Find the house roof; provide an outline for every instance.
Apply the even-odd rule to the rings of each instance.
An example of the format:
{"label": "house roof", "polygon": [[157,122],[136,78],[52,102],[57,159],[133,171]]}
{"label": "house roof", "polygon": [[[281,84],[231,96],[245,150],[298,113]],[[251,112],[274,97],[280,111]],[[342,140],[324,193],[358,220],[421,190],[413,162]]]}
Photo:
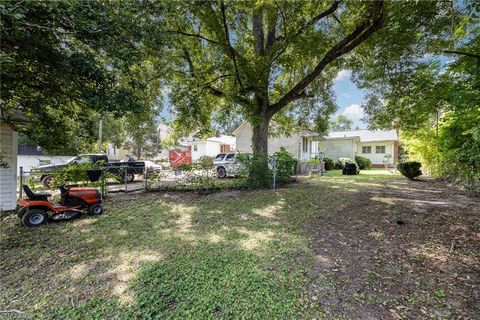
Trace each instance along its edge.
{"label": "house roof", "polygon": [[234,136],[222,135],[219,137],[212,137],[207,139],[207,141],[211,141],[218,142],[222,144],[225,144],[232,145],[236,143],[236,140]]}
{"label": "house roof", "polygon": [[[299,127],[296,128],[301,132],[301,136],[308,137],[313,137],[318,139],[319,140],[323,140],[324,138],[324,136],[320,134],[310,130]],[[241,132],[246,125],[249,125],[249,123],[245,121],[237,127],[233,132],[233,135],[236,136],[241,133]],[[270,128],[274,127],[276,124],[272,121],[270,124]]]}
{"label": "house roof", "polygon": [[327,139],[344,138],[349,138],[358,137],[361,142],[387,141],[398,140],[398,136],[396,130],[392,129],[393,130],[375,130],[359,129],[361,130],[341,131],[332,131],[327,135]]}
{"label": "house roof", "polygon": [[184,142],[188,145],[195,143],[205,142],[206,141],[217,142],[221,144],[235,145],[236,141],[235,137],[226,135],[222,135],[219,137],[210,137],[204,140],[194,137],[191,138]]}

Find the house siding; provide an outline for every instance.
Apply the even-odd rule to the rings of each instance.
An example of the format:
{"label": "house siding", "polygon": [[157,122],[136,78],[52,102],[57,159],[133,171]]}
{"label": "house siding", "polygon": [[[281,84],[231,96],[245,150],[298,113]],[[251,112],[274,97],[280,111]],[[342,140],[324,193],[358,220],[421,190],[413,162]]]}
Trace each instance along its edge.
{"label": "house siding", "polygon": [[48,164],[60,164],[64,163],[68,160],[74,156],[55,156],[35,155],[17,155],[17,176],[20,172],[20,167],[23,167],[23,171],[26,172],[30,171],[32,168],[37,167],[41,165],[40,161],[45,161],[50,163]]}
{"label": "house siding", "polygon": [[[301,159],[302,155],[300,154],[301,148],[301,141],[299,133],[287,137],[282,135],[277,137],[268,137],[268,154],[272,155],[276,152],[280,151],[280,148],[283,147],[297,159]],[[236,140],[236,147],[238,152],[243,153],[252,153],[252,143],[251,141],[253,133],[251,125],[247,123],[244,123],[235,134]]]}
{"label": "house siding", "polygon": [[347,138],[343,139],[322,141],[321,140],[320,145],[320,152],[325,153],[325,156],[331,158],[335,161],[345,157],[350,158],[354,158],[355,156],[357,145],[355,139],[351,138]]}
{"label": "house siding", "polygon": [[17,154],[18,142],[17,133],[12,130],[8,125],[3,122],[0,122],[0,147],[4,154],[4,161],[9,164],[9,168],[0,168],[0,210],[5,211],[14,210],[16,207],[16,201],[17,193],[16,186]]}
{"label": "house siding", "polygon": [[[371,160],[373,165],[379,165],[383,166],[385,163],[386,155],[392,156],[388,160],[388,164],[393,164],[396,160],[395,155],[396,157],[395,146],[395,141],[382,141],[380,142],[364,142],[358,143],[357,149],[356,151],[359,156],[365,157]],[[371,154],[366,154],[362,153],[362,146],[371,146]],[[376,146],[385,146],[385,153],[376,153]]]}

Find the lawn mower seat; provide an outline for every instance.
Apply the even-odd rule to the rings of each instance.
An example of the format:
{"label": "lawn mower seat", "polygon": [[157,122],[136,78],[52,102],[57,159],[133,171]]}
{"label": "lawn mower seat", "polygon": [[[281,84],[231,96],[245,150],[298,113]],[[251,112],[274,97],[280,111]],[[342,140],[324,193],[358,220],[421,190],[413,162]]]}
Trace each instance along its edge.
{"label": "lawn mower seat", "polygon": [[29,200],[40,200],[48,201],[48,197],[52,195],[50,194],[45,193],[39,194],[40,193],[35,193],[26,185],[22,185],[23,189]]}

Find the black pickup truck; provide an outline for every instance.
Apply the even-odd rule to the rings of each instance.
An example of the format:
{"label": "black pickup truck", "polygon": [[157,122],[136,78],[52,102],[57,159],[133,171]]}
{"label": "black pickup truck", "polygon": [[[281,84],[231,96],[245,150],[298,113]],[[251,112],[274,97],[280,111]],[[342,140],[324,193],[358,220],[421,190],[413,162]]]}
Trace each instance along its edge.
{"label": "black pickup truck", "polygon": [[[47,165],[39,166],[36,170],[36,172],[40,173],[40,180],[44,186],[49,187],[54,179],[54,172],[57,170],[70,165],[85,164],[94,164],[103,161],[104,165],[108,172],[112,173],[119,178],[120,182],[125,180],[129,183],[135,181],[135,174],[143,174],[145,169],[145,163],[142,161],[133,161],[133,159],[129,158],[124,161],[109,161],[108,156],[104,154],[82,154],[68,160],[62,164]],[[126,175],[125,174],[125,167],[127,168]]]}

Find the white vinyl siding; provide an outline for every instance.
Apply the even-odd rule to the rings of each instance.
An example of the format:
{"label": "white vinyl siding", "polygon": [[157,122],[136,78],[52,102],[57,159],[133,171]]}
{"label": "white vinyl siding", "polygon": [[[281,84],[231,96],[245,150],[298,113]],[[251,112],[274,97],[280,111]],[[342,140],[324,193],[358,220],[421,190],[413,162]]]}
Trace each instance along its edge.
{"label": "white vinyl siding", "polygon": [[[276,137],[268,137],[268,154],[273,155],[274,153],[279,151],[282,146],[297,159],[301,158],[301,147],[302,141],[299,134],[295,133],[288,137],[283,135]],[[252,144],[251,140],[253,134],[251,125],[247,123],[243,123],[236,133],[236,150],[241,153],[252,153]]]}
{"label": "white vinyl siding", "polygon": [[0,148],[4,156],[3,162],[8,163],[8,168],[0,167],[0,210],[5,211],[14,210],[16,207],[16,184],[17,176],[16,178],[17,162],[17,150],[18,146],[17,133],[13,131],[10,127],[3,122],[0,122]]}
{"label": "white vinyl siding", "polygon": [[343,139],[334,139],[320,142],[320,152],[325,153],[325,156],[331,158],[335,161],[341,158],[345,157],[350,158],[354,158],[355,154],[356,144],[354,139],[350,138]]}
{"label": "white vinyl siding", "polygon": [[371,151],[371,146],[363,146],[362,149],[362,154],[369,154],[373,153]]}
{"label": "white vinyl siding", "polygon": [[[357,150],[357,154],[370,159],[372,162],[372,164],[383,165],[385,160],[389,163],[393,163],[394,149],[394,141],[381,141],[379,142],[371,142],[359,143]],[[372,151],[369,155],[362,152],[365,146],[370,146]]]}

